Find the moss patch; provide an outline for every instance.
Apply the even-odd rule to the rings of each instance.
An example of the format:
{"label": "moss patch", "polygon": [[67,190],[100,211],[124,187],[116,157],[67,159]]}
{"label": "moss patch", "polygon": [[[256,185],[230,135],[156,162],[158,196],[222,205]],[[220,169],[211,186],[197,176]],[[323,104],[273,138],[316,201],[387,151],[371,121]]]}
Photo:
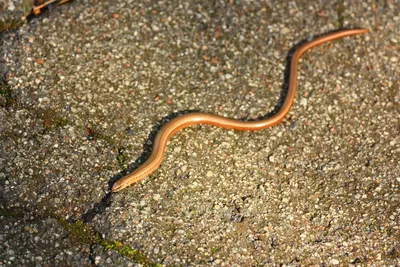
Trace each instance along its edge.
{"label": "moss patch", "polygon": [[[144,266],[162,266],[154,263],[143,254],[140,250],[134,249],[128,245],[121,243],[123,242],[109,240],[102,237],[100,233],[97,232],[91,227],[80,220],[73,221],[69,221],[62,218],[52,213],[49,215],[41,215],[40,218],[47,217],[56,219],[61,225],[68,233],[68,237],[72,243],[81,244],[91,244],[89,245],[97,244],[101,246],[107,250],[113,250],[122,255],[129,258],[138,263]],[[15,217],[22,218],[30,212],[19,208],[11,209],[4,208],[0,207],[0,216],[11,217]]]}
{"label": "moss patch", "polygon": [[14,210],[7,209],[1,208],[0,209],[0,216],[9,217],[22,217],[23,215],[23,211],[17,210],[12,209]]}
{"label": "moss patch", "polygon": [[126,257],[130,258],[136,262],[141,264],[145,266],[161,266],[151,262],[142,252],[136,249],[131,248],[130,246],[117,241],[113,241],[102,238],[100,234],[96,232],[90,227],[84,223],[80,220],[73,222],[69,222],[63,219],[57,219],[68,233],[71,240],[78,243],[91,244],[97,244],[101,246],[107,250],[113,250]]}
{"label": "moss patch", "polygon": [[344,13],[346,9],[346,8],[342,2],[338,2],[337,6],[336,7],[338,17],[337,22],[337,27],[339,28],[343,28],[344,24]]}
{"label": "moss patch", "polygon": [[125,166],[126,158],[124,151],[124,149],[123,148],[119,148],[118,151],[117,158],[116,156],[118,163],[119,166],[122,170]]}
{"label": "moss patch", "polygon": [[8,108],[9,107],[13,105],[16,101],[15,97],[12,95],[12,91],[10,87],[5,82],[0,80],[0,107]]}

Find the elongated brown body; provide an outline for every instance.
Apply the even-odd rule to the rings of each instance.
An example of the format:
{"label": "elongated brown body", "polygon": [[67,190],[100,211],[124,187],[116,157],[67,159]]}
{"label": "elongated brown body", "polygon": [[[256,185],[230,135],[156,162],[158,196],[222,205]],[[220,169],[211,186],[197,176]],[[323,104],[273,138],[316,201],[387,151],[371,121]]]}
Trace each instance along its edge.
{"label": "elongated brown body", "polygon": [[350,29],[335,32],[319,37],[300,46],[293,55],[291,60],[289,81],[287,94],[283,104],[279,111],[273,116],[263,120],[251,121],[243,121],[231,119],[216,115],[204,113],[191,113],[179,116],[169,122],[163,126],[156,136],[150,157],[132,173],[127,175],[113,184],[112,191],[114,192],[119,191],[140,180],[149,175],[159,167],[163,159],[167,143],[171,136],[178,131],[186,127],[197,124],[211,125],[228,129],[243,130],[259,130],[273,126],[282,121],[289,111],[294,101],[297,84],[298,68],[298,62],[301,56],[308,50],[314,47],[330,41],[348,36],[367,33],[368,29]]}

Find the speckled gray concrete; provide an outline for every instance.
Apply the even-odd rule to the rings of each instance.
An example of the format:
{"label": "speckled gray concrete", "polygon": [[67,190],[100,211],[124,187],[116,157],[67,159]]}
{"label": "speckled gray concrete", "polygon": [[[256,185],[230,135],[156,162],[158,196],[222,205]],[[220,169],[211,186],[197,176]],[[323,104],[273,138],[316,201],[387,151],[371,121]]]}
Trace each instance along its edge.
{"label": "speckled gray concrete", "polygon": [[[76,1],[37,18],[17,30],[2,34],[0,71],[3,77],[0,116],[0,185],[2,204],[5,210],[23,209],[27,218],[2,215],[1,240],[8,248],[0,251],[1,263],[39,262],[49,264],[57,262],[57,254],[72,265],[89,264],[118,265],[123,257],[98,245],[77,244],[67,241],[53,215],[76,220],[92,213],[85,221],[105,237],[141,250],[153,262],[168,265],[214,265],[301,264],[322,263],[330,265],[362,264],[400,265],[399,198],[400,173],[399,106],[400,17],[397,0],[380,4],[370,0],[354,5],[332,1],[263,2],[207,1],[178,2],[122,1]],[[162,166],[145,180],[104,200],[111,180],[121,176],[121,172],[136,167],[151,129],[164,117],[183,110],[200,110],[230,117],[251,119],[271,112],[280,98],[287,53],[298,41],[342,27],[362,27],[372,30],[368,35],[346,38],[312,50],[301,59],[298,94],[294,106],[286,120],[278,126],[258,132],[237,132],[202,126],[187,128],[172,138]],[[40,244],[33,242],[47,231],[60,234]],[[28,255],[18,252],[27,247]]]}
{"label": "speckled gray concrete", "polygon": [[2,216],[0,222],[1,232],[0,236],[1,260],[1,264],[7,265],[16,264],[20,266],[27,266],[35,263],[38,267],[42,264],[51,263],[58,265],[62,264],[79,266],[90,265],[90,260],[89,256],[90,252],[89,245],[85,246],[78,246],[72,242],[67,238],[67,233],[59,224],[55,219],[47,218],[35,219],[28,216],[21,218],[16,218],[12,216]]}

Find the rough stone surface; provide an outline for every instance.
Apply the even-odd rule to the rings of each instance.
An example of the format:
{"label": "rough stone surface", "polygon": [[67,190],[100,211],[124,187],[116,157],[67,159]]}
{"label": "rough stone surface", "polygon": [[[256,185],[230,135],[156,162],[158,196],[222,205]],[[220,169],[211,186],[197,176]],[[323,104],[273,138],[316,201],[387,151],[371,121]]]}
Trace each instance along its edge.
{"label": "rough stone surface", "polygon": [[[72,1],[54,9],[13,30],[3,32],[0,37],[0,195],[1,204],[0,264],[39,265],[99,265],[106,266],[137,265],[140,261],[115,248],[120,243],[130,251],[140,250],[146,257],[145,264],[248,266],[277,264],[374,265],[399,265],[400,158],[400,66],[400,16],[397,1],[309,1],[106,1]],[[228,131],[206,126],[190,127],[171,138],[162,167],[134,186],[115,194],[108,194],[110,185],[128,171],[135,169],[150,152],[152,136],[166,120],[186,111],[198,110],[239,119],[254,119],[273,111],[285,86],[284,74],[289,51],[300,41],[343,27],[361,27],[371,29],[367,35],[344,38],[309,51],[300,62],[298,91],[294,105],[284,122],[275,127],[257,132]],[[75,242],[73,229],[66,230],[60,219],[72,222],[82,222],[113,246],[88,238]]]}
{"label": "rough stone surface", "polygon": [[0,0],[0,33],[5,30],[15,28],[19,26],[27,21],[27,17],[31,12],[33,5],[33,0]]}
{"label": "rough stone surface", "polygon": [[19,266],[37,266],[46,265],[50,262],[56,265],[83,266],[90,265],[89,255],[90,253],[89,245],[85,245],[81,246],[76,244],[70,239],[66,238],[67,234],[66,232],[55,219],[50,218],[46,219],[40,218],[33,218],[26,216],[16,218],[8,215],[9,216],[0,216],[0,234],[1,264]]}

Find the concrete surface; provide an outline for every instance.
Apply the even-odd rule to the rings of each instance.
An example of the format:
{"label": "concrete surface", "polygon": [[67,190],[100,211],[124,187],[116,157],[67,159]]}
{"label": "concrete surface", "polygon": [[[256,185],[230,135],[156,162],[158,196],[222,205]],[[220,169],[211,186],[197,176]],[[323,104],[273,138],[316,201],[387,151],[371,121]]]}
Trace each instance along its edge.
{"label": "concrete surface", "polygon": [[[357,265],[394,266],[400,264],[400,237],[399,94],[400,26],[399,1],[231,1],[75,1],[50,10],[16,29],[1,33],[0,52],[0,204],[0,265],[69,265],[73,266],[200,265],[230,266],[285,265]],[[228,131],[206,126],[191,127],[175,135],[170,142],[163,165],[145,180],[119,193],[109,194],[110,185],[128,171],[135,169],[149,154],[152,136],[166,120],[184,112],[198,110],[240,119],[253,119],[273,111],[285,86],[284,74],[290,50],[300,41],[343,27],[361,27],[371,29],[369,35],[350,37],[310,50],[301,60],[298,93],[290,115],[278,126],[258,132]]]}
{"label": "concrete surface", "polygon": [[0,33],[8,29],[14,29],[23,24],[27,22],[29,14],[30,14],[33,6],[33,0],[2,0],[0,3]]}

